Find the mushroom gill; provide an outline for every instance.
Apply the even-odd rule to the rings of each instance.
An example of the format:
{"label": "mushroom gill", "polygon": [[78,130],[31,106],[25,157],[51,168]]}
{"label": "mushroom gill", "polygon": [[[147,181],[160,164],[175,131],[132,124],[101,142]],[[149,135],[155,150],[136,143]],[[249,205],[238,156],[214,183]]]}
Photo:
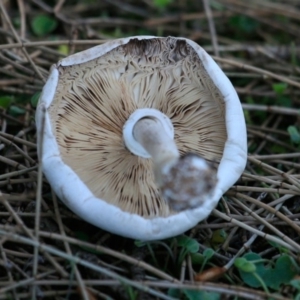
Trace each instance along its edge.
{"label": "mushroom gill", "polygon": [[157,108],[171,119],[175,132],[175,141],[181,154],[194,151],[209,161],[220,162],[227,137],[225,119],[225,105],[223,97],[210,78],[196,52],[183,40],[170,37],[144,40],[131,39],[127,44],[119,46],[104,55],[85,63],[59,68],[59,80],[55,97],[49,109],[53,130],[57,140],[63,161],[73,169],[95,196],[121,208],[122,210],[149,218],[160,216],[164,217],[172,214],[168,205],[161,197],[155,183],[151,159],[140,158],[130,153],[124,146],[122,135],[122,127],[131,114],[138,108]]}

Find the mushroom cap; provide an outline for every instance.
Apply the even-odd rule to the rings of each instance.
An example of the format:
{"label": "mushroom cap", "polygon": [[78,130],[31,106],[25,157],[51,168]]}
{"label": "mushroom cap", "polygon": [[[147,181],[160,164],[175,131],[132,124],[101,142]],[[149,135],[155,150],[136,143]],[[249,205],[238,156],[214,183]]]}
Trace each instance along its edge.
{"label": "mushroom cap", "polygon": [[[36,112],[36,125],[41,146],[38,150],[44,173],[56,194],[71,210],[85,220],[101,228],[120,235],[141,240],[156,240],[178,235],[191,228],[208,216],[216,205],[221,197],[239,178],[245,167],[247,156],[246,126],[240,102],[236,92],[229,80],[212,58],[195,42],[184,38],[144,36],[136,36],[111,41],[65,58],[52,67],[47,81],[43,89]],[[156,108],[169,117],[173,124],[175,133],[175,141],[181,154],[194,151],[207,160],[218,164],[217,169],[217,183],[213,193],[207,197],[200,207],[179,212],[172,211],[161,196],[155,184],[151,159],[143,158],[135,156],[127,150],[122,139],[122,126],[135,110],[141,108]]]}

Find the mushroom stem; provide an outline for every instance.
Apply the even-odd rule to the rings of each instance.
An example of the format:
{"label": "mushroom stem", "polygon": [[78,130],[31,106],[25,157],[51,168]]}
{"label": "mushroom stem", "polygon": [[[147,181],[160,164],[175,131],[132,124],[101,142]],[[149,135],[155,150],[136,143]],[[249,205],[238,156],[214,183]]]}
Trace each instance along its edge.
{"label": "mushroom stem", "polygon": [[217,181],[216,170],[202,158],[195,154],[189,153],[181,157],[174,141],[163,127],[159,119],[152,117],[145,117],[136,122],[133,128],[133,138],[151,155],[154,165],[154,173],[157,184],[160,189],[162,195],[169,204],[172,209],[176,211],[198,207],[202,205],[212,195]]}
{"label": "mushroom stem", "polygon": [[162,126],[159,120],[155,118],[145,117],[138,121],[135,125],[133,129],[133,135],[137,142],[139,142],[144,148],[151,156],[154,164],[154,171],[156,179],[158,186],[161,186],[162,182],[161,179],[163,170],[173,164],[178,160],[180,155],[174,140],[170,137]]}

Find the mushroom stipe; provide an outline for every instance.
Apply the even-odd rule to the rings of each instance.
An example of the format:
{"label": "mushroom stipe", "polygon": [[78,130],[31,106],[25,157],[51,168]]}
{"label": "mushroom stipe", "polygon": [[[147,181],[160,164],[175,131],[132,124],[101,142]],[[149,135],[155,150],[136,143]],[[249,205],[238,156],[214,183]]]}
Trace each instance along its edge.
{"label": "mushroom stipe", "polygon": [[236,92],[229,80],[215,62],[199,45],[188,39],[171,37],[136,36],[111,41],[65,58],[52,67],[49,77],[43,89],[36,112],[37,138],[43,137],[39,157],[42,163],[43,171],[54,191],[68,207],[85,220],[101,228],[120,235],[141,240],[157,240],[181,234],[209,216],[221,197],[236,181],[244,170],[247,156],[246,129],[242,108]]}

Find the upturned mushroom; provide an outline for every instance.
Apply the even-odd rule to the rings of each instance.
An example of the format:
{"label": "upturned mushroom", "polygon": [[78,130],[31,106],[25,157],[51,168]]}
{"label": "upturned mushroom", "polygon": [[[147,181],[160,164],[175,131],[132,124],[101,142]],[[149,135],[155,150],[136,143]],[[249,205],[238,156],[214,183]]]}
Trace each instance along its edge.
{"label": "upturned mushroom", "polygon": [[56,194],[73,211],[83,219],[101,228],[120,235],[141,240],[157,240],[177,235],[193,227],[209,215],[223,194],[237,181],[244,169],[247,155],[246,132],[244,117],[238,96],[230,81],[209,55],[198,45],[189,39],[169,37],[136,36],[111,41],[65,58],[53,66],[40,98],[36,113],[37,136],[43,146],[38,150],[44,173]]}

